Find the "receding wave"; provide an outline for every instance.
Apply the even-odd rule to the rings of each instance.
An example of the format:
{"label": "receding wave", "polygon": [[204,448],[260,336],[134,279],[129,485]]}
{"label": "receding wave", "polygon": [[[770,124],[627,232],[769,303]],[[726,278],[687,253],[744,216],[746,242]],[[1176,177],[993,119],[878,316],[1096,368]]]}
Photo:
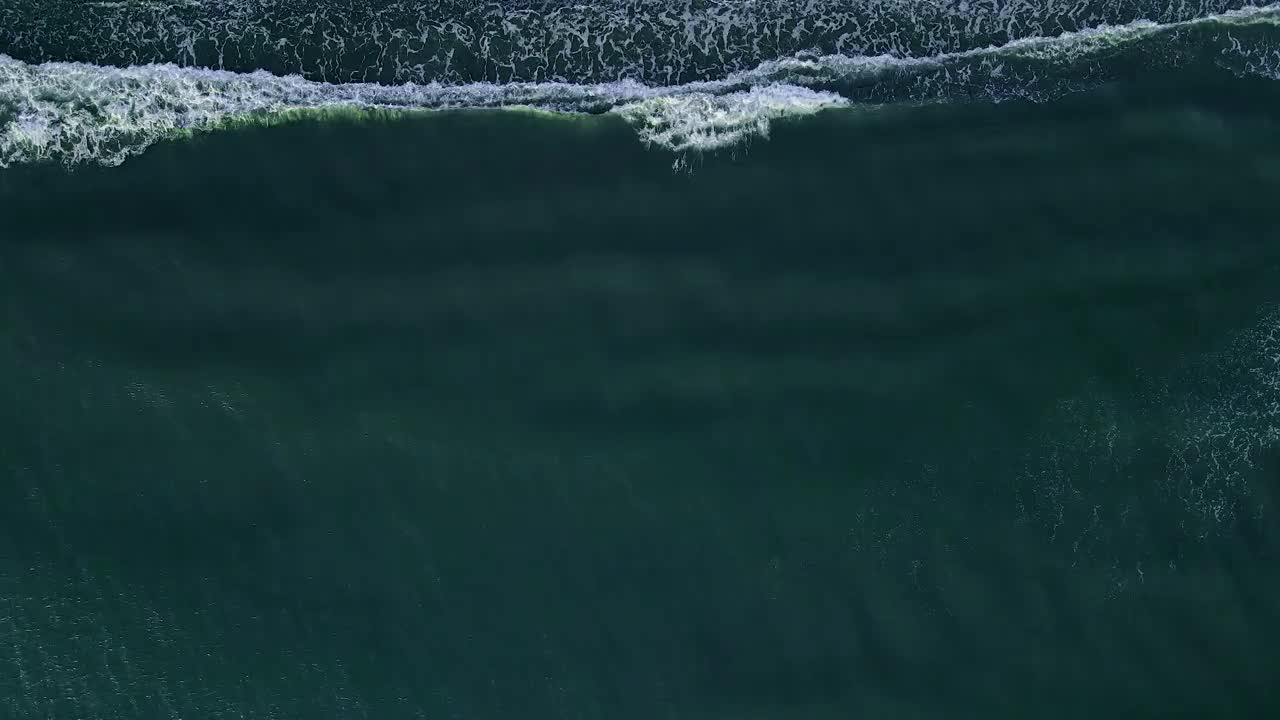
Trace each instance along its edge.
{"label": "receding wave", "polygon": [[1171,23],[1141,20],[1062,33],[1050,38],[1023,38],[1005,44],[921,57],[891,55],[800,55],[767,61],[719,79],[672,85],[651,85],[632,79],[599,83],[539,82],[411,83],[399,84],[321,82],[298,75],[279,76],[262,70],[244,73],[159,63],[126,67],[66,62],[33,63],[0,55],[0,167],[36,161],[117,164],[162,139],[237,122],[267,122],[286,114],[336,108],[399,110],[528,107],[571,113],[616,113],[632,124],[643,142],[678,152],[712,150],[768,133],[771,121],[835,107],[965,100],[1050,99],[1092,86],[1136,67],[1166,67],[1205,62],[1232,72],[1273,77],[1280,66],[1280,48],[1275,33],[1280,7],[1272,5]]}
{"label": "receding wave", "polygon": [[817,55],[927,57],[1143,20],[1161,24],[1179,23],[1249,7],[1247,0],[1099,0],[1065,3],[1043,0],[604,0],[588,3],[562,0],[10,0],[0,5],[0,53],[32,63],[65,60],[119,66],[166,63],[247,72],[260,69],[319,81],[400,83],[549,82],[596,83],[625,79],[668,85],[723,78],[772,59],[806,53]]}

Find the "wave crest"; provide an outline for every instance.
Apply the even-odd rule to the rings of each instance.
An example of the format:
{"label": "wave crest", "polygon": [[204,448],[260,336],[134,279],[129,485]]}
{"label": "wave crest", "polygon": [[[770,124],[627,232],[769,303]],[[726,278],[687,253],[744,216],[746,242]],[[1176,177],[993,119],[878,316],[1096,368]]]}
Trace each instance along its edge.
{"label": "wave crest", "polygon": [[[1104,81],[1114,66],[1177,65],[1217,47],[1216,61],[1239,73],[1264,74],[1273,71],[1274,33],[1280,6],[1270,6],[1164,25],[1146,21],[1096,28],[929,57],[802,55],[772,60],[724,78],[672,86],[644,84],[634,80],[589,84],[542,82],[443,84],[328,83],[258,71],[249,73],[181,67],[173,64],[115,67],[63,62],[33,64],[0,55],[0,167],[39,161],[116,165],[160,140],[237,121],[268,121],[283,114],[336,108],[418,110],[469,108],[531,107],[558,112],[615,112],[633,125],[645,143],[677,152],[712,150],[766,135],[773,120],[853,103],[911,103],[962,100],[1051,99]],[[1184,43],[1184,31],[1204,26],[1211,36]]]}

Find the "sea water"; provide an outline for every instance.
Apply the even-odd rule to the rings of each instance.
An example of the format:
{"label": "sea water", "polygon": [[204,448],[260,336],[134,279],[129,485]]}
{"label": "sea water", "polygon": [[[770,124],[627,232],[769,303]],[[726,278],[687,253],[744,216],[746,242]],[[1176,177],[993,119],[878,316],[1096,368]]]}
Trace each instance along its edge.
{"label": "sea water", "polygon": [[502,1],[8,0],[0,4],[0,719],[376,718],[724,720],[871,718],[1275,717],[1280,710],[1280,212],[1280,9],[1242,2],[814,0]]}

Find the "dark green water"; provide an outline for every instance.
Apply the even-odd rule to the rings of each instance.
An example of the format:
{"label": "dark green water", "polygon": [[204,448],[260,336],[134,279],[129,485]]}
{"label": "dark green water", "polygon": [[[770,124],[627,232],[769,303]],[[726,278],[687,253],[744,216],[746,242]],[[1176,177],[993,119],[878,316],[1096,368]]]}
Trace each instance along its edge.
{"label": "dark green water", "polygon": [[0,175],[0,718],[600,718],[617,719],[1275,717],[1280,710],[1280,520],[1280,305],[1280,85],[1225,76],[1114,84],[1048,104],[978,103],[861,112],[837,110],[775,124],[771,138],[672,173],[670,155],[644,149],[621,119],[476,111],[304,121],[161,144],[118,167],[14,166]]}

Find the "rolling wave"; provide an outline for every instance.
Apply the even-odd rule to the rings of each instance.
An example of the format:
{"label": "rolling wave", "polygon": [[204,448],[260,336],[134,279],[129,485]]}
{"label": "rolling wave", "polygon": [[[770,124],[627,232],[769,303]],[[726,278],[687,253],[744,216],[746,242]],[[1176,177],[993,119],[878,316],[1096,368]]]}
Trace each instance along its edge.
{"label": "rolling wave", "polygon": [[278,76],[262,70],[247,73],[160,64],[119,67],[73,62],[32,63],[0,54],[0,167],[39,161],[116,165],[162,139],[234,123],[267,123],[300,113],[340,109],[408,111],[456,108],[531,108],[568,113],[615,113],[633,125],[643,142],[677,152],[714,150],[767,134],[773,120],[842,106],[975,100],[1045,100],[1090,87],[1134,67],[1168,67],[1209,61],[1237,73],[1269,76],[1280,64],[1280,46],[1274,41],[1280,4],[1169,23],[1142,20],[1063,33],[1051,38],[1023,38],[1009,43],[929,56],[801,55],[766,61],[747,71],[676,85],[652,85],[634,79],[597,83],[542,82],[408,83],[398,85],[320,82],[297,75]]}

